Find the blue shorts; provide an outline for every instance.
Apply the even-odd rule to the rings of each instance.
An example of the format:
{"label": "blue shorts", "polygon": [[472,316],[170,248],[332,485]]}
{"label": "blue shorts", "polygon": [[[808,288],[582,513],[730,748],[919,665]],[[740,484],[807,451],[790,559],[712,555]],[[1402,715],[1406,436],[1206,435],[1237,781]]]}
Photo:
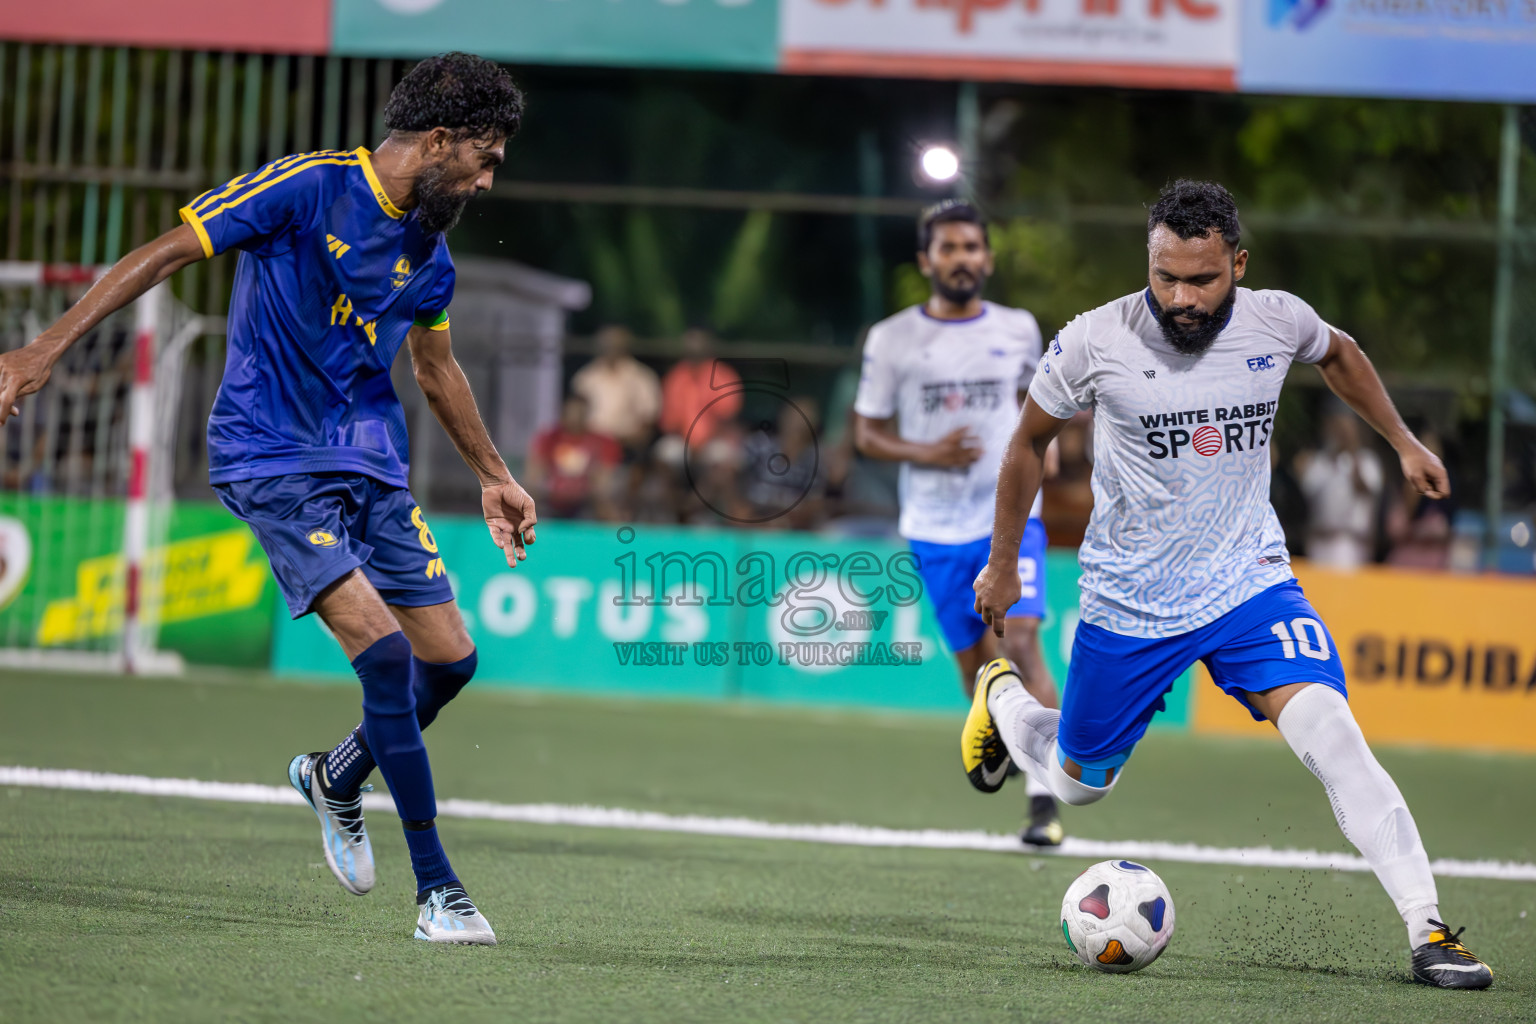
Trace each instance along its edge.
{"label": "blue shorts", "polygon": [[322,473],[270,477],[213,485],[223,505],[250,526],[271,563],[272,570],[293,618],[304,616],[323,589],[359,567],[388,604],[413,607],[435,605],[454,599],[434,538],[409,490],[354,473]]}
{"label": "blue shorts", "polygon": [[[974,581],[989,560],[991,538],[982,538],[969,543],[954,545],[911,540],[908,544],[918,560],[918,569],[934,609],[945,640],[953,653],[974,647],[989,628],[975,611]],[[1019,550],[1018,564],[1021,586],[1021,599],[1009,609],[1007,617],[1043,619],[1045,615],[1045,567],[1046,531],[1040,519],[1031,518],[1027,522]]]}
{"label": "blue shorts", "polygon": [[1077,626],[1063,699],[1057,750],[1086,769],[1108,769],[1124,763],[1178,677],[1197,660],[1204,661],[1216,685],[1245,705],[1256,720],[1264,720],[1244,696],[1290,683],[1316,682],[1332,687],[1347,698],[1343,668],[1333,640],[1295,579],[1267,588],[1213,622],[1188,633],[1159,638],[1127,637],[1084,622]]}

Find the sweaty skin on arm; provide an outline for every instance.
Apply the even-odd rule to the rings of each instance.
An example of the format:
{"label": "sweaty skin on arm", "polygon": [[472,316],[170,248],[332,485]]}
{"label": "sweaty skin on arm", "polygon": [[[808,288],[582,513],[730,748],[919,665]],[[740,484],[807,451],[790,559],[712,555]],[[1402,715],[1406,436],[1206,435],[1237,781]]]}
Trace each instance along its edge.
{"label": "sweaty skin on arm", "polygon": [[1069,421],[1048,415],[1028,396],[1024,408],[1004,454],[998,481],[993,532],[988,564],[978,576],[974,585],[976,596],[974,609],[999,637],[1003,637],[1007,611],[1020,599],[1021,591],[1017,562],[1019,549],[1032,505],[1046,474],[1046,457],[1051,444]]}
{"label": "sweaty skin on arm", "polygon": [[407,337],[414,375],[433,413],[468,466],[474,471],[482,489],[482,509],[494,542],[504,551],[509,569],[527,557],[525,545],[534,543],[537,518],[532,497],[514,480],[484,426],[467,379],[452,352],[450,334],[446,326],[430,327],[418,323],[411,328]]}
{"label": "sweaty skin on arm", "polygon": [[1316,366],[1331,390],[1391,444],[1400,459],[1403,475],[1422,494],[1431,498],[1444,498],[1450,493],[1447,473],[1441,460],[1425,447],[1407,428],[1386,391],[1370,360],[1349,335],[1330,327],[1331,340],[1328,353]]}
{"label": "sweaty skin on arm", "polygon": [[194,228],[183,224],[138,248],[116,263],[81,299],[29,344],[0,356],[0,425],[17,412],[16,401],[41,389],[46,384],[54,364],[71,345],[100,322],[182,268],[205,258],[205,250]]}

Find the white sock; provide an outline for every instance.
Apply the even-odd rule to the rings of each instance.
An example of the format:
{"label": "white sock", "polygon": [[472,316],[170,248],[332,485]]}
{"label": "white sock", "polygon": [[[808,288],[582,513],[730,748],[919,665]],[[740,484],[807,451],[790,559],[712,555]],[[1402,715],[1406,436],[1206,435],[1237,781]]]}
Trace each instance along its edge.
{"label": "white sock", "polygon": [[988,693],[987,706],[1002,739],[1015,763],[1033,781],[1046,782],[1050,774],[1048,766],[1055,761],[1051,749],[1056,737],[1059,711],[1045,708],[1015,678],[995,687]]}
{"label": "white sock", "polygon": [[1026,796],[1030,798],[1038,796],[1054,796],[1049,786],[1037,777],[1035,773],[1030,772],[1025,775],[1024,783]]}
{"label": "white sock", "polygon": [[1056,747],[1056,738],[1060,716],[1059,710],[1046,708],[1016,680],[993,689],[988,696],[988,706],[999,734],[1014,761],[1026,775],[1026,779],[1067,805],[1078,806],[1094,802],[1106,795],[1113,786],[1093,787],[1071,778],[1061,766]]}
{"label": "white sock", "polygon": [[1323,783],[1340,828],[1372,868],[1404,920],[1413,948],[1427,942],[1430,931],[1429,918],[1439,919],[1436,884],[1415,823],[1397,786],[1373,756],[1343,696],[1328,686],[1313,683],[1300,691],[1286,704],[1276,724],[1283,737],[1310,771]]}

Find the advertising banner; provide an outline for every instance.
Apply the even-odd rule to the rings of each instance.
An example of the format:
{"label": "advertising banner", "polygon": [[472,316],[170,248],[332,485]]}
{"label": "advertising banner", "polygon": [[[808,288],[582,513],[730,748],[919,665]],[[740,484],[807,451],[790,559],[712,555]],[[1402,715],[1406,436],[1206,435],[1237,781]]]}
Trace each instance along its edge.
{"label": "advertising banner", "polygon": [[1239,85],[1244,91],[1530,102],[1536,98],[1536,3],[1532,0],[1247,0],[1242,11],[1242,56]]}
{"label": "advertising banner", "polygon": [[1217,90],[1233,89],[1238,50],[1238,0],[781,0],[781,68],[790,72],[1007,80]]}
{"label": "advertising banner", "polygon": [[[1351,707],[1368,740],[1452,748],[1536,752],[1536,581],[1492,576],[1470,577],[1380,569],[1343,574],[1297,564],[1298,576],[1338,648],[1347,677]],[[1194,719],[1197,732],[1251,735],[1271,727],[1254,723],[1246,711],[1211,684],[1201,668],[1195,688]]]}
{"label": "advertising banner", "polygon": [[54,0],[48,3],[8,2],[0,5],[0,38],[53,43],[71,43],[298,54],[322,54],[330,48],[331,0],[167,0]]}
{"label": "advertising banner", "polygon": [[457,49],[504,61],[771,70],[777,59],[777,0],[335,0],[334,51],[343,55],[420,56]]}
{"label": "advertising banner", "polygon": [[[575,692],[759,700],[916,710],[963,710],[966,705],[952,656],[944,645],[910,551],[893,543],[783,532],[720,531],[565,522],[541,523],[538,543],[517,570],[508,570],[479,520],[435,516],[432,530],[480,656],[477,684],[518,685]],[[274,672],[353,679],[350,665],[314,615],[293,622],[279,609],[274,644]],[[1061,681],[1075,628],[1078,572],[1074,552],[1050,551],[1047,562],[1049,614],[1043,632],[1046,659]],[[1182,685],[1171,697],[1162,724],[1183,724],[1187,706]]]}
{"label": "advertising banner", "polygon": [[[11,647],[103,650],[111,647],[122,628],[125,568],[121,554],[124,502],[0,493],[0,643]],[[259,667],[269,663],[274,587],[266,560],[250,531],[218,504],[186,502],[173,507],[167,543],[149,551],[145,568],[145,606],[160,608],[159,646],[196,663]]]}

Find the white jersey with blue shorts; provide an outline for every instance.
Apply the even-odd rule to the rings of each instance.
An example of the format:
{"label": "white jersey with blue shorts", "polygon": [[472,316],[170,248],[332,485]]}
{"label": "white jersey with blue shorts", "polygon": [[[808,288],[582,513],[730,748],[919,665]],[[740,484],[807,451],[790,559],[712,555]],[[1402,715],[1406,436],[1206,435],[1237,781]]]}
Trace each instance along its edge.
{"label": "white jersey with blue shorts", "polygon": [[1028,392],[1044,412],[1063,420],[1084,409],[1094,410],[1094,510],[1081,550],[1081,621],[1074,643],[1058,741],[1060,751],[1086,768],[1114,767],[1123,762],[1174,682],[1196,659],[1205,661],[1218,685],[1235,697],[1292,682],[1322,682],[1344,691],[1343,671],[1330,637],[1293,578],[1282,531],[1270,502],[1270,445],[1281,386],[1292,362],[1318,363],[1330,350],[1331,329],[1305,302],[1287,292],[1238,289],[1230,319],[1209,349],[1198,355],[1182,355],[1165,341],[1146,290],[1129,295],[1075,318],[1049,345]]}
{"label": "white jersey with blue shorts", "polygon": [[[935,319],[921,306],[911,307],[874,325],[868,333],[854,411],[877,421],[897,416],[899,436],[908,441],[934,442],[962,426],[982,440],[982,456],[968,467],[948,468],[902,463],[899,481],[900,512],[899,531],[917,556],[920,571],[948,645],[956,652],[976,645],[988,627],[974,611],[973,581],[988,560],[993,527],[997,476],[1018,415],[1017,393],[1029,386],[1043,348],[1038,324],[1029,312],[986,302],[979,316],[961,321]],[[1044,533],[1038,496],[1018,556],[1023,595],[1008,616],[1044,617]]]}

